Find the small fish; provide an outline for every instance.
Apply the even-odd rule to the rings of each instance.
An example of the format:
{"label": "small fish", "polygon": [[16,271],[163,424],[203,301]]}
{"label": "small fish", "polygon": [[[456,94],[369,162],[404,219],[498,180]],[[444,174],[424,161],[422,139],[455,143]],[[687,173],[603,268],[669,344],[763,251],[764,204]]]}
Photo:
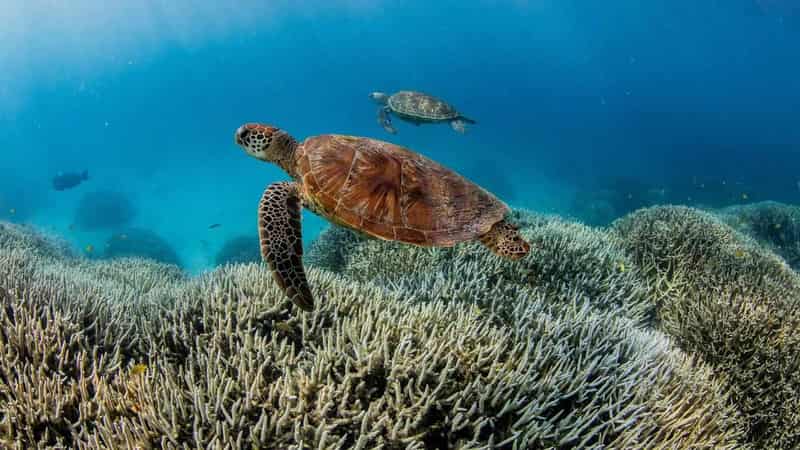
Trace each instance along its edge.
{"label": "small fish", "polygon": [[743,200],[748,200],[749,196],[747,195],[749,194],[743,193],[741,197],[742,197]]}
{"label": "small fish", "polygon": [[216,223],[213,224],[208,227],[210,229],[214,229],[222,226],[220,225],[222,224]]}
{"label": "small fish", "polygon": [[70,224],[68,227],[69,232],[70,231],[74,231],[75,227],[75,225],[74,224]]}
{"label": "small fish", "polygon": [[88,170],[85,170],[80,173],[60,173],[52,179],[53,188],[57,191],[62,191],[76,187],[84,181],[88,180]]}
{"label": "small fish", "polygon": [[124,233],[119,235],[119,239],[123,240],[127,240],[128,237],[126,233],[125,235]]}
{"label": "small fish", "polygon": [[743,249],[739,248],[737,248],[734,253],[737,258],[743,258],[745,255],[745,253]]}
{"label": "small fish", "polygon": [[13,216],[14,215],[16,214],[16,210],[15,208],[11,208],[10,210],[9,208],[9,214]]}
{"label": "small fish", "polygon": [[140,363],[135,365],[131,368],[130,373],[133,376],[137,376],[143,374],[146,370],[148,365]]}
{"label": "small fish", "polygon": [[777,223],[775,225],[774,223],[774,228],[777,229],[781,229],[782,225],[783,224]]}
{"label": "small fish", "polygon": [[90,253],[89,254],[93,253],[94,249],[94,246],[92,244],[88,244],[85,248],[86,253]]}
{"label": "small fish", "polygon": [[625,262],[620,261],[618,264],[618,270],[620,273],[624,273],[626,271],[626,267],[624,263]]}

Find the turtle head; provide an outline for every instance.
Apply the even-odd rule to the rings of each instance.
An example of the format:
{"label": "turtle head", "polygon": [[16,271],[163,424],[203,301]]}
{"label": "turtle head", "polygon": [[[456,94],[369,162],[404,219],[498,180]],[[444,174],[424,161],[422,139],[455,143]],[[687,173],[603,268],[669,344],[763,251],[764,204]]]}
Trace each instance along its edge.
{"label": "turtle head", "polygon": [[274,163],[291,173],[296,145],[296,141],[286,132],[276,127],[268,125],[253,123],[247,123],[238,128],[235,133],[235,143],[241,147],[247,154],[262,161]]}
{"label": "turtle head", "polygon": [[383,105],[387,104],[388,100],[388,95],[382,92],[373,92],[369,94],[370,98],[377,103]]}

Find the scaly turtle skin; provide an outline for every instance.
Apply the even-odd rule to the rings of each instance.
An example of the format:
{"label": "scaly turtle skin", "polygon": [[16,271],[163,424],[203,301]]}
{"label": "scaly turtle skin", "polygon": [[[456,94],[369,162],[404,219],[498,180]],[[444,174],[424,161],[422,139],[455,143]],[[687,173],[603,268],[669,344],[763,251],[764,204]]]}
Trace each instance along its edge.
{"label": "scaly turtle skin", "polygon": [[293,178],[293,182],[278,182],[267,187],[259,204],[258,223],[262,257],[269,265],[276,281],[290,299],[303,310],[312,310],[314,302],[303,268],[300,208],[305,207],[333,222],[376,238],[429,247],[449,247],[461,242],[478,240],[500,257],[516,260],[528,254],[530,246],[519,234],[516,227],[505,220],[510,208],[490,193],[449,169],[413,151],[387,142],[361,137],[334,135],[313,136],[299,144],[284,131],[272,126],[246,123],[235,132],[235,141],[252,157],[277,164]]}
{"label": "scaly turtle skin", "polygon": [[448,122],[454,130],[462,134],[466,132],[466,123],[475,124],[475,121],[460,114],[454,107],[440,99],[424,93],[412,91],[401,91],[389,96],[381,92],[372,92],[369,97],[380,105],[377,118],[380,125],[389,133],[396,134],[396,130],[391,124],[391,114],[396,114],[399,118],[415,125],[426,123],[439,123]]}

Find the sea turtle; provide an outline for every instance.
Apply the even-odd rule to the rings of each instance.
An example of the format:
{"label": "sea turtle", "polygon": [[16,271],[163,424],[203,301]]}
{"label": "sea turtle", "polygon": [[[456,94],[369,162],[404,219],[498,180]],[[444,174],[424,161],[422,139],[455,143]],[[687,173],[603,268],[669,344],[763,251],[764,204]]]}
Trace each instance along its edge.
{"label": "sea turtle", "polygon": [[390,134],[396,134],[396,130],[391,123],[391,114],[393,113],[403,120],[416,125],[424,123],[436,123],[449,122],[453,129],[462,134],[466,132],[466,123],[475,124],[475,121],[462,115],[452,106],[440,99],[424,93],[412,91],[400,91],[390,96],[381,92],[373,92],[368,96],[380,105],[377,119],[379,124]]}
{"label": "sea turtle", "polygon": [[521,236],[516,226],[505,220],[509,207],[490,193],[449,169],[409,149],[383,141],[362,137],[331,134],[309,137],[300,144],[285,131],[270,125],[247,123],[236,130],[235,141],[248,155],[260,160],[276,164],[291,176],[292,181],[271,183],[262,194],[258,210],[258,224],[261,255],[270,268],[277,283],[295,304],[305,310],[313,309],[314,301],[303,269],[300,207],[305,207],[332,222],[378,239],[399,241],[419,246],[436,247],[449,247],[463,241],[478,240],[500,257],[517,260],[527,255],[531,247]]}

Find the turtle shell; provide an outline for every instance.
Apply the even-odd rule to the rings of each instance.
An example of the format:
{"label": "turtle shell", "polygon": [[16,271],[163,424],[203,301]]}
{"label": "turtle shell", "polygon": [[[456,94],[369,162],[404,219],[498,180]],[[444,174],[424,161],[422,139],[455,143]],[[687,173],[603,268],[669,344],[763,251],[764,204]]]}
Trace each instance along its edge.
{"label": "turtle shell", "polygon": [[398,241],[424,246],[451,246],[459,242],[476,239],[487,232],[510,211],[507,205],[479,186],[445,167],[411,150],[386,142],[367,138],[337,135],[322,135],[307,139],[296,150],[296,174],[302,186],[302,192],[306,206],[334,222],[381,239]]}
{"label": "turtle shell", "polygon": [[401,116],[424,121],[443,121],[455,119],[459,116],[459,112],[455,110],[452,106],[438,98],[420,92],[406,91],[400,91],[389,97],[388,104],[392,111]]}

